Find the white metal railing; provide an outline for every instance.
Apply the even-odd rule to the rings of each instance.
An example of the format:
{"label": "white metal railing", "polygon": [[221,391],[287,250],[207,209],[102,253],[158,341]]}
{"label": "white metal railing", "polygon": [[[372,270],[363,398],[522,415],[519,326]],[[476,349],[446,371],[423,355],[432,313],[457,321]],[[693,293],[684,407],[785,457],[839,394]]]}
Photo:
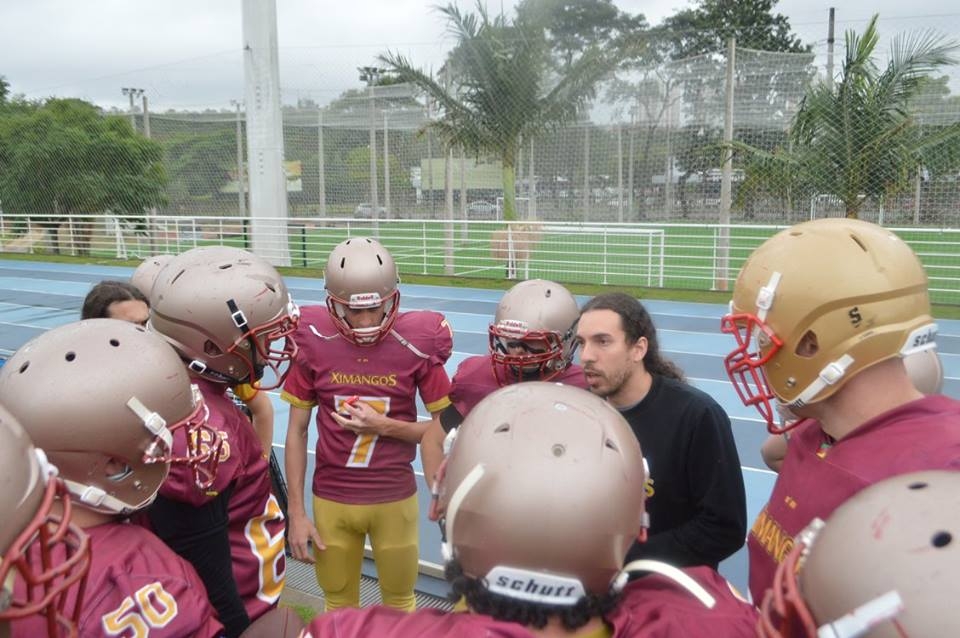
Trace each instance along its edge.
{"label": "white metal railing", "polygon": [[[740,267],[751,251],[783,226],[760,225],[595,223],[569,222],[379,219],[318,217],[264,218],[214,217],[156,216],[133,219],[80,215],[49,217],[0,214],[0,252],[43,252],[94,256],[98,258],[134,259],[162,253],[175,253],[204,244],[227,244],[252,250],[280,265],[322,269],[331,248],[349,236],[376,235],[393,254],[402,274],[412,274],[509,279],[540,277],[561,282],[729,291]],[[894,228],[918,252],[928,271],[933,301],[960,305],[960,231],[952,229]],[[261,254],[254,231],[271,235],[262,244],[287,248],[281,255]],[[286,234],[283,242],[276,233]]]}

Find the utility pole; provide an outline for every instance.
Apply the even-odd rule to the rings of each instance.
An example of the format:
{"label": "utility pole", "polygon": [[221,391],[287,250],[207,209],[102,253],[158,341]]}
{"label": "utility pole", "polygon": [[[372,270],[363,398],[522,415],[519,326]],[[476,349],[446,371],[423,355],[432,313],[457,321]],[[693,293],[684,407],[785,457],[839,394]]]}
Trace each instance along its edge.
{"label": "utility pole", "polygon": [[236,155],[238,190],[238,214],[241,219],[246,218],[245,203],[245,184],[243,164],[243,140],[241,102],[237,100],[230,100],[231,104],[235,106],[236,112]]}
{"label": "utility pole", "polygon": [[136,121],[135,98],[144,95],[144,90],[140,88],[122,87],[122,94],[129,98],[129,113],[132,127],[135,132],[137,131]]}

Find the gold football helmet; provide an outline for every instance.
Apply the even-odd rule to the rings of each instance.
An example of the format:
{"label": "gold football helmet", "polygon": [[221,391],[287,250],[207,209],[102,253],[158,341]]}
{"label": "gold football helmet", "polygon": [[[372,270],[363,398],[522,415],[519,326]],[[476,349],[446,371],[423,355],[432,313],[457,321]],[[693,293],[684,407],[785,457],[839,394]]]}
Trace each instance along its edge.
{"label": "gold football helmet", "polygon": [[[0,484],[4,488],[0,493],[0,509],[3,513],[3,522],[0,526],[0,623],[36,614],[46,616],[49,635],[74,635],[81,610],[77,598],[82,594],[91,560],[89,537],[71,523],[72,505],[64,485],[57,475],[57,468],[48,462],[44,453],[34,447],[24,430],[9,412],[0,405]],[[61,510],[53,513],[54,504],[59,499]]]}
{"label": "gold football helmet", "polygon": [[825,524],[817,518],[798,538],[797,544],[777,570],[773,588],[767,592],[761,605],[762,619],[758,628],[762,636],[815,638],[819,636],[889,638],[909,636],[960,636],[960,616],[954,607],[954,595],[960,586],[960,507],[960,473],[948,471],[926,471],[892,477],[865,488],[834,511]]}
{"label": "gold football helmet", "polygon": [[135,270],[130,279],[130,283],[136,287],[149,299],[151,295],[154,282],[161,269],[175,256],[170,254],[159,254],[145,259]]}
{"label": "gold football helmet", "polygon": [[579,308],[572,294],[564,286],[550,281],[535,279],[518,283],[505,293],[498,304],[493,323],[489,327],[489,345],[495,377],[501,386],[527,378],[546,381],[556,377],[570,364],[576,350],[575,326],[579,316]]}
{"label": "gold football helmet", "polygon": [[[212,246],[192,249],[171,259],[158,275],[152,288],[150,328],[164,337],[182,357],[191,371],[205,378],[231,386],[259,381],[258,387],[264,391],[281,386],[298,349],[293,334],[299,322],[299,309],[292,299],[282,277],[271,264],[253,254],[239,248]],[[263,378],[266,368],[273,372],[269,378]]]}
{"label": "gold football helmet", "polygon": [[606,595],[621,569],[628,550],[641,533],[644,516],[644,464],[638,440],[619,412],[599,397],[576,387],[536,381],[505,386],[490,395],[472,409],[460,428],[440,481],[440,507],[444,511],[445,555],[458,560],[467,576],[484,580],[489,591],[513,598],[555,605],[572,605],[585,594]]}
{"label": "gold football helmet", "polygon": [[736,337],[737,346],[725,359],[725,368],[744,404],[757,407],[771,431],[777,433],[775,399],[786,405],[792,412],[802,414],[802,407],[828,398],[853,376],[878,362],[935,347],[936,325],[931,317],[926,275],[920,261],[908,245],[895,234],[869,222],[847,219],[822,219],[796,225],[775,235],[757,248],[745,262],[736,282],[729,312],[722,320],[721,330]]}
{"label": "gold football helmet", "polygon": [[[330,253],[324,273],[324,283],[327,294],[326,302],[332,319],[338,331],[347,339],[359,345],[372,345],[379,342],[389,332],[396,320],[399,312],[398,269],[389,251],[377,240],[365,237],[354,237],[341,242]],[[353,328],[346,319],[346,310],[382,307],[384,315],[378,326]]]}
{"label": "gold football helmet", "polygon": [[[44,450],[78,504],[98,512],[127,516],[151,504],[168,473],[170,462],[190,466],[199,489],[207,489],[215,480],[222,442],[217,432],[207,425],[208,410],[176,352],[162,338],[133,323],[112,319],[90,319],[53,328],[23,345],[0,369],[0,401],[21,424],[36,446]],[[183,437],[186,446],[174,448],[174,436]]]}

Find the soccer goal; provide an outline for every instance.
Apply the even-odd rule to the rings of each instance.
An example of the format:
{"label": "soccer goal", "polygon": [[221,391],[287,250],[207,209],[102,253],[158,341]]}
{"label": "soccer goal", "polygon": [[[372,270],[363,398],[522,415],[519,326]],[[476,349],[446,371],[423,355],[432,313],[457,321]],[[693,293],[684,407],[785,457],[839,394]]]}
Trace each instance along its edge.
{"label": "soccer goal", "polygon": [[[530,197],[515,197],[517,220],[530,220]],[[503,220],[504,199],[503,197],[496,197],[496,212],[497,220]]]}

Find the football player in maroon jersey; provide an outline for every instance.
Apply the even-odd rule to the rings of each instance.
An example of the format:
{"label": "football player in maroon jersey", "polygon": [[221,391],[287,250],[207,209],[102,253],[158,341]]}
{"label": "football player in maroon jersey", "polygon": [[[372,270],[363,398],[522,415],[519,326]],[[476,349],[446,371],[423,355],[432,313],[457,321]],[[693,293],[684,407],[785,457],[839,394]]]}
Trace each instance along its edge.
{"label": "football player in maroon jersey", "polygon": [[[867,486],[892,475],[930,469],[960,469],[960,402],[941,395],[924,396],[913,384],[904,366],[904,357],[935,347],[936,325],[931,316],[926,272],[911,248],[894,233],[872,223],[853,219],[822,219],[796,225],[773,236],[753,252],[743,266],[736,281],[730,311],[722,320],[722,330],[736,338],[736,347],[725,359],[726,370],[745,405],[756,406],[772,434],[790,429],[790,444],[771,496],[748,535],[751,592],[757,601],[772,584],[778,566],[790,551],[798,534],[816,517],[827,518],[836,507]],[[785,406],[796,418],[780,429],[777,405]]]}
{"label": "football player in maroon jersey", "polygon": [[[940,393],[943,387],[944,373],[942,363],[935,348],[915,352],[902,358],[908,375],[917,390],[926,395]],[[764,442],[761,447],[761,456],[769,468],[775,472],[779,472],[786,454],[789,435],[789,431],[785,431],[781,434],[771,434]],[[792,420],[796,416],[785,412],[781,406],[777,406],[781,412],[781,420]]]}
{"label": "football player in maroon jersey", "polygon": [[530,380],[552,381],[586,388],[586,382],[581,367],[573,362],[575,351],[575,325],[579,316],[579,309],[573,295],[562,285],[549,281],[536,279],[518,283],[505,293],[498,304],[494,318],[488,329],[489,341],[488,354],[469,357],[460,363],[453,378],[450,396],[452,404],[442,412],[439,422],[430,423],[421,443],[421,456],[425,477],[432,483],[443,458],[443,440],[452,429],[458,426],[473,407],[482,399],[503,385]]}
{"label": "football player in maroon jersey", "polygon": [[73,507],[64,484],[57,476],[57,470],[40,450],[36,449],[20,424],[0,405],[0,484],[4,488],[0,493],[0,509],[4,522],[0,529],[0,637],[9,638],[11,622],[37,614],[41,617],[48,635],[75,635],[82,608],[76,603],[84,590],[90,563],[90,538],[72,522]]}
{"label": "football player in maroon jersey", "polygon": [[762,602],[760,635],[765,638],[815,638],[827,636],[838,638],[900,638],[906,636],[960,636],[960,614],[956,613],[952,594],[960,584],[957,538],[960,534],[960,472],[931,470],[894,476],[867,487],[837,508],[825,522],[817,517],[797,538],[796,544],[778,568],[773,589],[768,590]]}
{"label": "football player in maroon jersey", "polygon": [[[712,569],[704,566],[680,569],[648,559],[622,566],[633,541],[644,535],[644,464],[637,438],[617,410],[586,390],[554,383],[532,382],[505,386],[478,403],[461,425],[440,479],[440,499],[444,513],[446,572],[455,599],[462,599],[466,608],[458,613],[427,609],[408,614],[384,607],[339,610],[317,616],[302,636],[356,638],[375,635],[379,638],[469,636],[531,637],[536,636],[609,636],[613,638],[711,636],[738,638],[756,635],[757,609],[737,596],[729,584]],[[625,586],[628,571],[642,576]]]}
{"label": "football player in maroon jersey", "polygon": [[[206,408],[176,353],[163,340],[131,322],[109,319],[92,319],[54,328],[22,346],[0,370],[0,401],[57,468],[66,488],[60,498],[70,500],[73,521],[90,539],[90,565],[85,588],[66,602],[83,608],[77,618],[79,636],[221,636],[223,631],[196,570],[149,531],[127,519],[152,504],[171,466],[183,468],[194,485],[214,478],[215,461],[200,446],[178,451],[173,444],[175,436],[189,441],[216,436],[206,426]],[[33,637],[48,634],[49,620],[34,614],[11,623],[14,636]],[[39,547],[26,553],[32,564],[58,564],[71,553],[62,547],[50,549],[47,557]],[[33,594],[31,581],[14,578],[14,601]]]}
{"label": "football player in maroon jersey", "polygon": [[[418,507],[415,478],[411,463],[429,421],[418,422],[416,400],[418,392],[434,422],[449,404],[450,381],[443,367],[452,351],[452,331],[442,314],[428,311],[399,312],[398,270],[390,253],[376,240],[359,237],[346,240],[332,250],[325,269],[326,306],[305,307],[296,337],[302,351],[285,383],[282,398],[291,404],[285,454],[288,485],[289,543],[294,557],[314,563],[328,610],[359,605],[360,572],[365,538],[370,536],[384,604],[410,611],[415,607],[414,587],[418,571]],[[319,434],[312,488],[314,521],[309,520],[304,503],[307,433],[314,407]]]}
{"label": "football player in maroon jersey", "polygon": [[[175,349],[203,395],[209,410],[209,422],[222,438],[217,481],[200,492],[180,472],[172,471],[150,513],[151,526],[164,540],[194,564],[218,602],[217,607],[230,635],[236,635],[244,626],[277,605],[285,580],[285,521],[279,503],[272,493],[268,457],[247,417],[227,395],[228,388],[257,382],[263,391],[280,386],[298,349],[293,336],[300,314],[277,270],[263,259],[237,248],[219,246],[196,248],[174,257],[163,267],[152,284],[149,328],[162,336]],[[214,554],[222,551],[224,525],[229,556],[214,560]],[[213,541],[212,530],[221,530]],[[237,609],[237,596],[243,604]]]}

